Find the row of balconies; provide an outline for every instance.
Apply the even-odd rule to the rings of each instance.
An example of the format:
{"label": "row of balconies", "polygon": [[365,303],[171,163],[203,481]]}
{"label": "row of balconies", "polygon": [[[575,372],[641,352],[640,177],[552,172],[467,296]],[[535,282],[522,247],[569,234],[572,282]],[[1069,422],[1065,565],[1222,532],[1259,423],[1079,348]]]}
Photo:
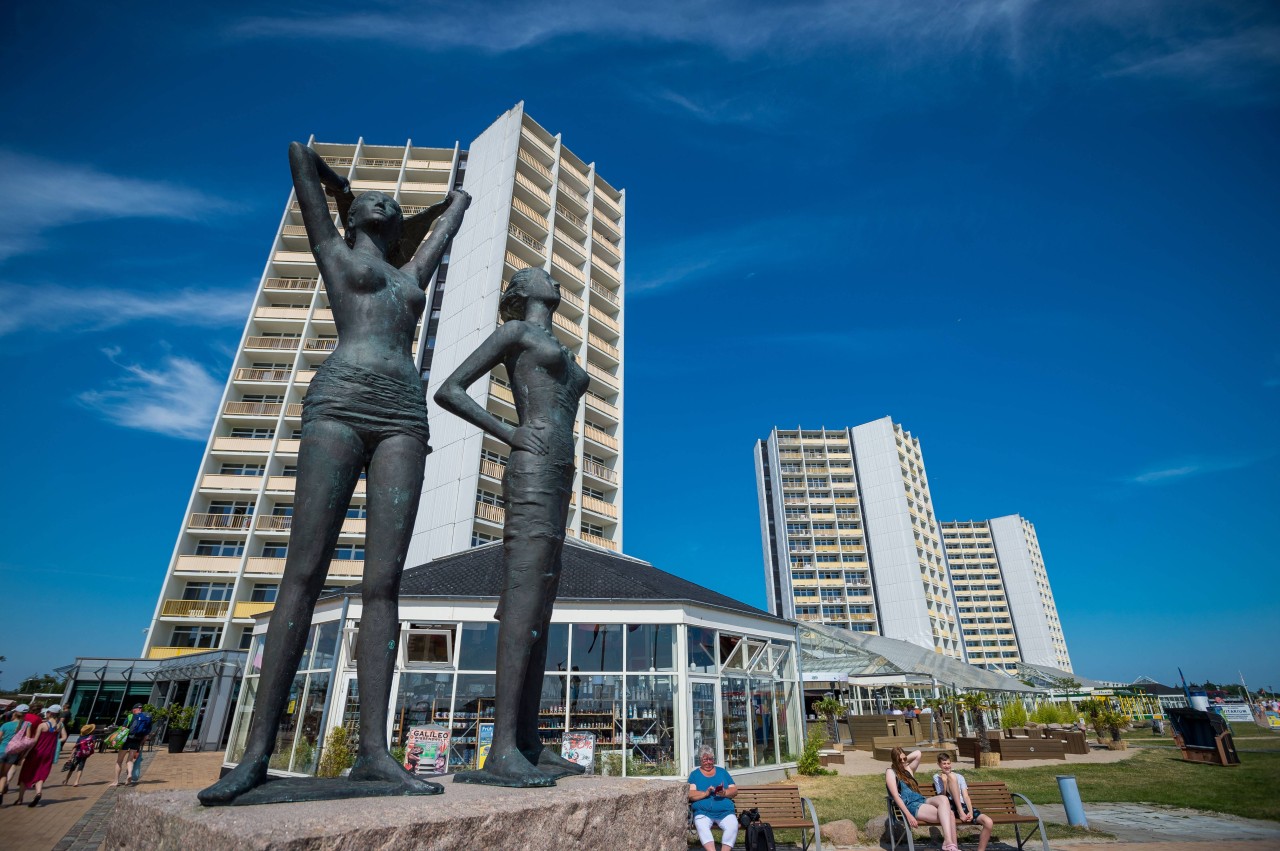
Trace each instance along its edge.
{"label": "row of balconies", "polygon": [[[211,473],[202,476],[200,483],[201,489],[225,491],[248,492],[256,492],[262,489],[262,476],[250,475],[234,475]],[[295,476],[266,476],[266,492],[271,493],[290,494],[294,492],[296,483]],[[356,484],[354,493],[358,495],[366,494],[367,481],[361,478]]]}
{"label": "row of balconies", "polygon": [[[287,532],[291,530],[292,516],[263,514],[257,517],[257,522],[253,523],[252,514],[199,513],[191,513],[186,527],[195,530],[212,530],[247,531],[252,527],[260,531]],[[345,518],[340,534],[349,535],[364,535],[366,528],[366,518]]]}
{"label": "row of balconies", "polygon": [[[200,601],[176,599],[167,599],[162,603],[160,616],[187,619],[224,619],[231,609],[231,601]],[[236,602],[232,618],[241,619],[251,618],[274,607],[274,603],[252,602]]]}
{"label": "row of balconies", "polygon": [[[286,558],[249,556],[247,560],[240,556],[178,555],[175,567],[175,572],[187,574],[205,574],[234,575],[238,573],[243,560],[246,575],[278,576],[283,574]],[[329,577],[345,577],[358,578],[362,576],[364,561],[353,559],[335,559],[330,562],[328,573]]]}

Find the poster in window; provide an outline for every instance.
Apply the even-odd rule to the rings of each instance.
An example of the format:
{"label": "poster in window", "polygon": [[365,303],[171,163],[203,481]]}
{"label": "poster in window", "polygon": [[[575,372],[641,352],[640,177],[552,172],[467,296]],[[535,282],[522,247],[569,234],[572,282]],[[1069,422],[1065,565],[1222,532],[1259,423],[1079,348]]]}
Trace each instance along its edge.
{"label": "poster in window", "polygon": [[596,740],[596,733],[581,731],[568,731],[562,739],[561,752],[562,757],[583,767],[588,774],[592,773]]}
{"label": "poster in window", "polygon": [[494,724],[491,722],[481,722],[478,727],[477,748],[477,769],[482,769],[484,765],[492,745]]}
{"label": "poster in window", "polygon": [[405,760],[404,767],[409,773],[421,776],[440,775],[446,773],[450,738],[450,731],[441,725],[428,725],[409,728],[405,745]]}

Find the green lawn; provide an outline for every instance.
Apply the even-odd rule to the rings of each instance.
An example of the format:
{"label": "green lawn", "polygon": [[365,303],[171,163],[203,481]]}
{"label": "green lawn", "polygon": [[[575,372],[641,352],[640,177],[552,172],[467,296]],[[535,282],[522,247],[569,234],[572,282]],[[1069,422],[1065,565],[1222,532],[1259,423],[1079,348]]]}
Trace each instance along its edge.
{"label": "green lawn", "polygon": [[[1273,754],[1242,754],[1242,764],[1231,768],[1183,762],[1178,751],[1143,747],[1133,757],[1118,763],[1091,765],[1077,764],[1045,767],[982,769],[963,766],[962,771],[970,781],[1001,780],[1036,803],[1061,803],[1055,776],[1062,774],[1073,774],[1084,802],[1142,802],[1280,821],[1280,800],[1275,791],[1280,784],[1280,750]],[[822,822],[848,818],[861,827],[873,816],[885,814],[883,775],[856,777],[797,777],[803,795],[812,799]],[[1277,738],[1259,730],[1259,735],[1236,740],[1238,749],[1273,749]],[[1051,830],[1050,836],[1078,835],[1064,827]]]}

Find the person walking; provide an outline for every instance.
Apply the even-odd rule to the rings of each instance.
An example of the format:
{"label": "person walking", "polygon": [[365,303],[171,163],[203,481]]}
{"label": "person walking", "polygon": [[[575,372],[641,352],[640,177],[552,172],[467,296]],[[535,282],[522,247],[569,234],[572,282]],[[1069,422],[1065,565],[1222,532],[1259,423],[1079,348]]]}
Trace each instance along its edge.
{"label": "person walking", "polygon": [[16,785],[21,765],[35,742],[32,725],[39,722],[39,716],[31,713],[29,704],[21,704],[12,711],[12,720],[0,727],[0,731],[3,735],[3,748],[0,748],[0,805],[10,785]]}
{"label": "person walking", "polygon": [[152,723],[151,716],[143,710],[143,704],[139,703],[132,707],[132,717],[128,719],[128,735],[118,754],[116,775],[109,787],[133,783],[134,764],[138,759],[143,743],[150,732]]}
{"label": "person walking", "polygon": [[73,752],[67,770],[67,776],[63,781],[62,785],[67,785],[68,781],[74,787],[78,787],[81,776],[87,760],[94,752],[96,745],[96,740],[93,734],[97,726],[93,724],[86,724],[81,728],[80,735]]}
{"label": "person walking", "polygon": [[35,807],[40,803],[44,784],[51,770],[56,754],[67,734],[61,720],[61,706],[56,703],[45,709],[38,726],[38,736],[35,743],[23,764],[19,777],[18,790],[18,797],[14,805],[23,803],[26,790],[32,788],[36,791],[34,798],[28,806]]}

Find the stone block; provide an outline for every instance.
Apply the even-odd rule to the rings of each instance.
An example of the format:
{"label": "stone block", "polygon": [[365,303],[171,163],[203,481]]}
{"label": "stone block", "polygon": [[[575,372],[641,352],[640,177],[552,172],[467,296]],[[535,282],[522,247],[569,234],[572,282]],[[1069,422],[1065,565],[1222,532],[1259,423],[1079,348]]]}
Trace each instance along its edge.
{"label": "stone block", "polygon": [[569,848],[615,848],[687,851],[687,786],[682,782],[589,777],[559,779],[557,787],[546,789],[512,789],[445,782],[445,795],[377,798],[235,807],[202,808],[191,790],[119,795],[109,820],[104,848],[110,851],[220,851],[229,847],[247,851],[327,851],[390,848],[418,851],[450,851],[473,848],[513,848],[522,851],[558,851]]}
{"label": "stone block", "polygon": [[841,846],[857,846],[861,844],[861,837],[856,825],[852,820],[844,819],[830,822],[821,825],[821,835],[824,845]]}

